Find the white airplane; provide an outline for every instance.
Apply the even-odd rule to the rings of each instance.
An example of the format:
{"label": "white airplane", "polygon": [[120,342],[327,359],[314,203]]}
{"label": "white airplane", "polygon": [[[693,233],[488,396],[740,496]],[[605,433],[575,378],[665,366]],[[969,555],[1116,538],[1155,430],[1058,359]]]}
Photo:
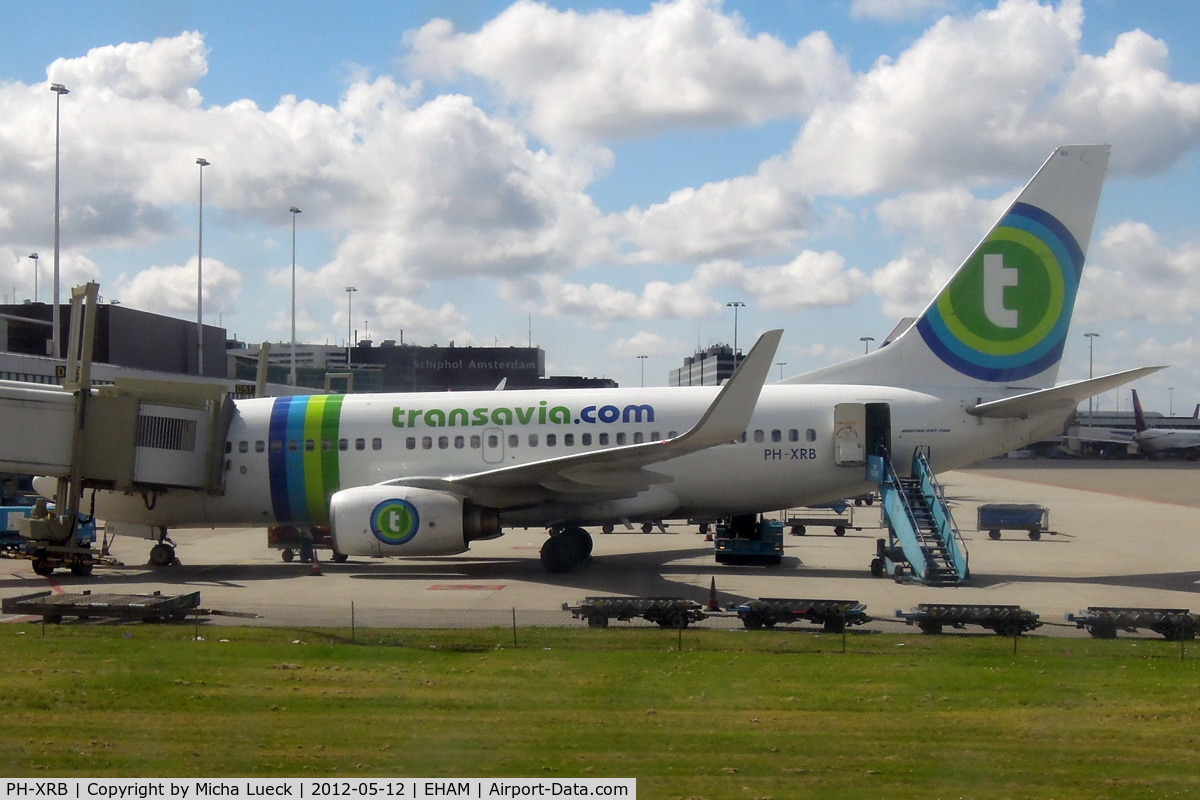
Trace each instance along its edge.
{"label": "white airplane", "polygon": [[1107,164],[1109,145],[1080,145],[1057,149],[912,326],[885,347],[837,365],[764,386],[782,331],[767,331],[724,387],[505,391],[277,397],[236,401],[225,444],[223,489],[220,493],[167,489],[150,495],[95,491],[95,513],[111,527],[158,537],[152,561],[172,562],[168,528],[211,526],[328,526],[338,555],[429,556],[463,552],[473,540],[500,537],[505,526],[545,526],[551,530],[540,557],[550,571],[567,571],[590,556],[593,541],[583,527],[687,517],[722,518],[814,504],[867,492],[866,455],[895,452],[897,472],[907,475],[909,453],[926,447],[937,470],[956,469],[1059,433],[1079,401],[1159,369],[1147,367],[1055,387],[1055,381]]}
{"label": "white airplane", "polygon": [[1135,432],[1131,438],[1143,453],[1152,456],[1172,451],[1184,452],[1187,457],[1193,457],[1196,451],[1200,449],[1200,431],[1148,427],[1136,389],[1132,393],[1135,422]]}

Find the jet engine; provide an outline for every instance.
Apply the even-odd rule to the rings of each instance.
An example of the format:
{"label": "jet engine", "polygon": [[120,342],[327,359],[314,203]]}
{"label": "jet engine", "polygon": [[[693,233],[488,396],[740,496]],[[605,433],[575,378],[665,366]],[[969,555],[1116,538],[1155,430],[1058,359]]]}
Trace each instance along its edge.
{"label": "jet engine", "polygon": [[389,556],[422,556],[454,554],[465,551],[470,541],[501,536],[498,512],[476,506],[458,495],[440,491],[392,485],[372,485],[339,491],[331,497],[331,533],[335,550],[346,555]]}

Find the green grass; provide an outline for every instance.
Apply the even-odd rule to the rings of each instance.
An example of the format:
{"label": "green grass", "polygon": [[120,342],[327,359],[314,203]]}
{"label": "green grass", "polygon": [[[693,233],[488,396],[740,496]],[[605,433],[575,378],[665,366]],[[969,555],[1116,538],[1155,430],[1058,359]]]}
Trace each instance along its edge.
{"label": "green grass", "polygon": [[357,631],[358,644],[335,643],[350,633],[238,628],[200,629],[205,641],[192,641],[193,627],[71,625],[58,627],[0,625],[0,664],[6,677],[0,771],[5,776],[207,776],[636,777],[640,798],[1095,798],[1200,796],[1200,660],[1181,658],[1178,643],[1024,638],[1014,656],[1012,641],[993,637],[851,636],[844,655],[839,637],[781,632],[687,631],[680,652],[675,634],[651,630],[523,630],[514,649],[511,631]]}

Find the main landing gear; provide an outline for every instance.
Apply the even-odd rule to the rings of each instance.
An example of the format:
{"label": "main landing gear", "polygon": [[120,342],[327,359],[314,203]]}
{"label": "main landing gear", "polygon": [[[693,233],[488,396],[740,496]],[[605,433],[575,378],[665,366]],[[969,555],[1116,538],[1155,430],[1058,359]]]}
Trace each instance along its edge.
{"label": "main landing gear", "polygon": [[591,556],[593,544],[590,534],[579,526],[560,526],[552,529],[549,537],[543,545],[540,552],[541,562],[548,571],[554,573],[567,573]]}

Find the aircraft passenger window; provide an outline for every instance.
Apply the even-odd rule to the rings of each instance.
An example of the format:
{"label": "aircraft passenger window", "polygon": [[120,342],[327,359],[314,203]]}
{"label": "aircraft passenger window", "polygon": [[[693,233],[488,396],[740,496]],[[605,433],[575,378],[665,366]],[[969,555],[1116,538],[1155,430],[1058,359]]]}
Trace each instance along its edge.
{"label": "aircraft passenger window", "polygon": [[365,450],[365,439],[361,438],[357,438],[355,441],[355,448],[357,451],[361,451]]}
{"label": "aircraft passenger window", "polygon": [[449,445],[449,437],[444,435],[438,437],[438,449],[448,449]]}
{"label": "aircraft passenger window", "polygon": [[272,440],[270,444],[270,448],[271,452],[277,454],[282,452],[282,440]]}
{"label": "aircraft passenger window", "polygon": [[668,439],[672,439],[676,438],[678,434],[677,431],[669,431],[668,434]]}
{"label": "aircraft passenger window", "polygon": [[461,435],[457,435],[454,440],[454,445],[455,449],[460,449],[460,450],[465,448],[465,437]]}
{"label": "aircraft passenger window", "polygon": [[575,443],[574,438],[574,434],[564,434],[563,441],[564,446],[573,446]]}
{"label": "aircraft passenger window", "polygon": [[529,434],[529,446],[534,447],[538,446],[538,434]]}
{"label": "aircraft passenger window", "polygon": [[557,442],[557,438],[555,434],[546,434],[546,446],[551,447],[556,446]]}
{"label": "aircraft passenger window", "polygon": [[382,439],[377,437],[372,439],[372,449],[379,452],[382,448]]}
{"label": "aircraft passenger window", "polygon": [[311,439],[305,439],[305,450],[308,452],[315,452],[315,440]]}
{"label": "aircraft passenger window", "polygon": [[509,447],[516,448],[519,444],[519,436],[516,434],[510,434],[508,438],[508,443]]}
{"label": "aircraft passenger window", "polygon": [[288,440],[288,448],[289,452],[299,452],[299,442],[296,440]]}
{"label": "aircraft passenger window", "polygon": [[482,445],[481,437],[478,435],[472,435],[470,438],[470,445],[471,449],[480,449]]}
{"label": "aircraft passenger window", "polygon": [[499,437],[495,435],[489,435],[488,440],[488,449],[494,449],[499,447]]}
{"label": "aircraft passenger window", "polygon": [[247,453],[249,450],[249,442],[244,440],[238,442],[238,453]]}
{"label": "aircraft passenger window", "polygon": [[782,441],[782,431],[778,429],[773,429],[771,432],[771,441],[777,443]]}
{"label": "aircraft passenger window", "polygon": [[788,440],[791,442],[797,442],[800,440],[799,433],[798,429],[789,429],[788,436]]}
{"label": "aircraft passenger window", "polygon": [[432,437],[426,436],[422,438],[422,449],[427,450],[432,449],[433,443]]}
{"label": "aircraft passenger window", "polygon": [[232,442],[228,440],[225,444],[225,453],[227,454],[232,452]]}
{"label": "aircraft passenger window", "polygon": [[634,444],[639,444],[644,442],[644,434],[641,432],[635,432],[633,440]]}
{"label": "aircraft passenger window", "polygon": [[662,440],[659,432],[655,431],[651,433],[650,441],[660,441]]}
{"label": "aircraft passenger window", "polygon": [[406,442],[406,450],[415,450],[417,446],[417,442],[416,437],[407,437]]}
{"label": "aircraft passenger window", "polygon": [[333,444],[331,439],[322,439],[322,452],[331,452],[333,448]]}
{"label": "aircraft passenger window", "polygon": [[585,446],[592,446],[592,433],[585,433],[581,435],[581,444]]}
{"label": "aircraft passenger window", "polygon": [[255,443],[255,453],[261,453],[265,452],[266,446],[265,442],[261,440],[257,440]]}
{"label": "aircraft passenger window", "polygon": [[626,435],[623,431],[616,434],[616,444],[619,446],[626,444]]}
{"label": "aircraft passenger window", "polygon": [[739,442],[744,444],[747,440],[747,434],[744,430],[740,437]]}
{"label": "aircraft passenger window", "polygon": [[349,447],[349,440],[345,438],[341,438],[339,441],[339,450],[343,452],[348,451]]}
{"label": "aircraft passenger window", "polygon": [[756,429],[753,436],[755,443],[762,443],[764,440],[764,431],[760,429]]}
{"label": "aircraft passenger window", "polygon": [[806,432],[806,440],[809,442],[815,442],[817,437],[815,429],[809,428]]}
{"label": "aircraft passenger window", "polygon": [[598,436],[598,444],[601,446],[607,446],[609,443],[609,433],[600,433]]}

